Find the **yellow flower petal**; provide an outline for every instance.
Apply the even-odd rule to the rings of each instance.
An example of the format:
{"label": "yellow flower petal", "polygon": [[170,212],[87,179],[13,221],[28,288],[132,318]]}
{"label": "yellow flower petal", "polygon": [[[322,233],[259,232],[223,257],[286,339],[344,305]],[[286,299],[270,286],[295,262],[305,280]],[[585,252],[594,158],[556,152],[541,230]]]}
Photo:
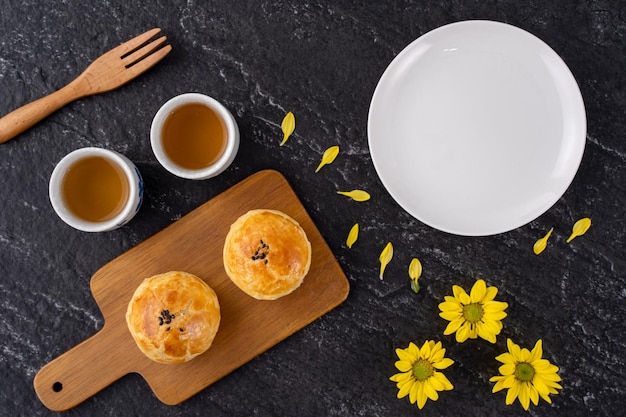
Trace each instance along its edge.
{"label": "yellow flower petal", "polygon": [[551,388],[549,393],[556,394],[558,393],[557,389],[562,389],[562,387],[560,384],[553,382],[549,382],[545,384],[547,385]]}
{"label": "yellow flower petal", "polygon": [[417,399],[418,389],[418,383],[414,383],[411,388],[409,394],[409,399],[412,405],[413,404],[415,403]]}
{"label": "yellow flower petal", "polygon": [[448,358],[443,358],[443,359],[435,363],[433,363],[433,367],[437,369],[442,370],[447,368],[453,364],[454,364],[454,361],[452,359]]}
{"label": "yellow flower petal", "polygon": [[407,349],[415,359],[416,361],[419,355],[419,349],[415,343],[411,342],[410,342],[408,347]]}
{"label": "yellow flower petal", "polygon": [[487,286],[486,292],[483,298],[483,303],[486,303],[491,301],[494,300],[495,296],[497,295],[498,291],[497,287],[493,286],[489,286],[488,288]]}
{"label": "yellow flower petal", "polygon": [[433,388],[429,382],[425,382],[424,385],[424,392],[428,398],[434,401],[436,401],[439,397],[437,391]]}
{"label": "yellow flower petal", "polygon": [[411,280],[411,287],[415,293],[419,293],[420,287],[418,281],[422,273],[422,267],[421,263],[418,258],[413,258],[410,263],[408,273]]}
{"label": "yellow flower petal", "polygon": [[349,232],[346,242],[347,248],[351,248],[356,241],[357,241],[359,232],[359,224],[357,223],[352,226],[352,227]]}
{"label": "yellow flower petal", "polygon": [[413,376],[412,369],[411,371],[399,373],[392,375],[389,379],[394,382],[400,382],[405,381],[412,378]]}
{"label": "yellow flower petal", "polygon": [[458,304],[461,309],[462,307],[462,306],[458,300],[452,296],[447,295],[443,297],[445,302],[449,302]]}
{"label": "yellow flower petal", "polygon": [[469,323],[465,322],[460,327],[456,332],[456,336],[455,337],[457,342],[462,343],[466,341],[470,336],[470,328]]}
{"label": "yellow flower petal", "polygon": [[439,342],[432,348],[431,349],[431,354],[430,359],[431,363],[435,364],[443,360],[445,355],[446,349],[445,349],[441,347],[441,342]]}
{"label": "yellow flower petal", "polygon": [[364,202],[369,200],[370,198],[370,194],[365,191],[356,189],[358,190],[346,191],[339,191],[337,192],[338,194],[346,196],[358,202]]}
{"label": "yellow flower petal", "polygon": [[495,377],[491,377],[489,381],[492,382],[496,382],[496,383],[492,389],[492,393],[494,393],[498,392],[503,389],[505,389],[504,384],[504,382],[505,378],[500,376],[493,376]]}
{"label": "yellow flower petal", "polygon": [[281,128],[283,132],[284,136],[280,146],[283,146],[289,138],[295,129],[295,117],[292,112],[288,112],[285,116],[281,124]]}
{"label": "yellow flower petal", "polygon": [[422,265],[418,258],[413,258],[410,263],[408,272],[409,276],[412,280],[417,281],[420,277],[422,273]]}
{"label": "yellow flower petal", "polygon": [[423,408],[427,400],[427,397],[424,391],[424,385],[422,382],[418,387],[417,400],[418,408],[421,409]]}
{"label": "yellow flower petal", "polygon": [[462,313],[463,309],[461,304],[460,303],[451,297],[447,297],[447,298],[451,298],[455,301],[445,301],[439,304],[438,306],[441,311],[456,311],[460,313]]}
{"label": "yellow flower petal", "polygon": [[[415,380],[413,377],[405,379],[404,379],[398,382],[396,385],[399,388],[397,389],[402,389],[404,386],[412,384]],[[414,372],[410,371],[406,373],[410,373],[412,375],[413,373]]]}
{"label": "yellow flower petal", "polygon": [[542,360],[548,363],[547,367],[538,365],[538,361],[533,362],[533,365],[542,378],[553,381],[561,381],[560,376],[556,373],[560,370],[557,366],[550,364],[550,362],[546,360]]}
{"label": "yellow flower petal", "polygon": [[548,403],[551,404],[552,402],[550,397],[549,397],[548,393],[543,393],[545,392],[538,391],[539,396],[543,399]]}
{"label": "yellow flower petal", "polygon": [[480,279],[475,282],[475,283],[472,287],[472,288],[470,292],[470,297],[471,303],[477,303],[482,301],[486,293],[486,284],[484,280]]}
{"label": "yellow flower petal", "polygon": [[510,388],[508,389],[505,401],[506,406],[507,405],[511,405],[515,400],[518,397],[520,388],[520,384],[515,384]]}
{"label": "yellow flower petal", "polygon": [[453,386],[446,376],[442,373],[440,372],[436,372],[433,374],[433,378],[435,378],[443,384],[445,390],[452,390]]}
{"label": "yellow flower petal", "polygon": [[539,393],[549,393],[550,390],[547,384],[539,378],[533,378],[533,384]]}
{"label": "yellow flower petal", "polygon": [[550,394],[556,394],[558,393],[557,389],[562,389],[562,386],[558,384],[554,384],[556,385],[553,388],[551,385],[550,390]]}
{"label": "yellow flower petal", "polygon": [[470,323],[469,326],[469,330],[470,330],[469,334],[469,338],[472,339],[474,339],[478,337],[477,327],[476,324]]}
{"label": "yellow flower petal", "polygon": [[411,362],[403,360],[398,360],[400,361],[396,361],[394,364],[397,369],[402,372],[407,372],[412,369],[412,365]]}
{"label": "yellow flower petal", "polygon": [[508,352],[506,352],[502,354],[497,356],[495,359],[500,362],[505,363],[515,363],[516,361],[516,359]]}
{"label": "yellow flower petal", "polygon": [[465,305],[472,303],[470,297],[463,288],[457,285],[453,285],[453,293],[455,298],[461,303]]}
{"label": "yellow flower petal", "polygon": [[437,373],[435,373],[429,380],[429,382],[435,390],[439,391],[443,391],[445,390],[445,386],[444,384],[439,378],[435,377]]}
{"label": "yellow flower petal", "polygon": [[496,313],[502,312],[508,307],[508,303],[504,302],[496,301],[488,301],[490,302],[483,303],[482,307],[485,314]]}
{"label": "yellow flower petal", "polygon": [[529,385],[526,381],[525,383],[522,383],[520,387],[520,391],[518,395],[518,398],[524,410],[528,410],[530,404]]}
{"label": "yellow flower petal", "polygon": [[508,339],[507,340],[507,347],[510,353],[515,359],[519,361],[520,359],[521,350],[519,346],[520,345],[515,344],[510,338]]}
{"label": "yellow flower petal", "polygon": [[410,382],[403,384],[400,388],[397,394],[397,398],[399,399],[404,397],[408,395],[410,391],[410,390],[415,383],[413,382]]}
{"label": "yellow flower petal", "polygon": [[512,363],[508,363],[501,365],[498,370],[502,375],[506,376],[511,375],[515,372],[516,368],[516,365]]}
{"label": "yellow flower petal", "polygon": [[[501,322],[497,321],[490,320],[486,320],[482,323],[481,324],[481,328],[482,328],[487,332],[493,334],[494,336],[499,334],[502,328]],[[495,341],[495,336],[494,339]]]}
{"label": "yellow flower petal", "polygon": [[386,267],[393,257],[393,246],[391,242],[388,242],[387,244],[381,253],[379,257],[380,264],[380,268],[379,277],[381,281],[383,279],[383,275]]}
{"label": "yellow flower petal", "polygon": [[555,370],[554,372],[547,373],[541,372],[535,374],[535,378],[542,380],[547,386],[552,386],[559,387],[561,386],[557,383],[562,380]]}
{"label": "yellow flower petal", "polygon": [[536,343],[531,352],[531,355],[529,359],[529,362],[533,363],[534,362],[540,360],[543,354],[542,345],[542,340],[538,339]]}
{"label": "yellow flower petal", "polygon": [[445,335],[449,335],[456,332],[464,323],[466,319],[462,318],[461,319],[455,320],[450,322],[447,326],[443,333]]}
{"label": "yellow flower petal", "polygon": [[407,350],[398,348],[395,351],[400,361],[404,361],[409,362],[411,361],[411,358]]}
{"label": "yellow flower petal", "polygon": [[496,343],[496,336],[501,331],[498,328],[497,331],[490,331],[490,327],[486,324],[488,323],[496,327],[494,323],[492,322],[483,323],[479,322],[480,323],[476,323],[476,329],[477,335],[483,339],[488,341],[491,343]]}
{"label": "yellow flower petal", "polygon": [[568,243],[576,237],[580,236],[586,233],[589,228],[590,228],[591,224],[591,219],[589,218],[582,218],[575,223],[573,227],[571,235],[569,237],[566,242]]}
{"label": "yellow flower petal", "polygon": [[460,319],[464,318],[462,312],[458,311],[443,311],[441,312],[440,312],[439,316],[449,321],[452,321]]}
{"label": "yellow flower petal", "polygon": [[530,399],[535,406],[539,404],[538,403],[539,397],[538,392],[535,387],[531,384],[529,387],[529,395]]}
{"label": "yellow flower petal", "polygon": [[422,346],[420,349],[420,353],[419,357],[424,359],[428,359],[430,357],[431,347],[429,342],[427,340]]}
{"label": "yellow flower petal", "polygon": [[339,146],[331,146],[324,152],[320,163],[315,171],[316,173],[324,166],[329,164],[333,162],[338,155],[339,153]]}
{"label": "yellow flower petal", "polygon": [[504,388],[510,388],[518,382],[515,376],[513,375],[509,375],[504,377],[503,384]]}
{"label": "yellow flower petal", "polygon": [[396,349],[396,353],[399,359],[405,361],[412,363],[416,361],[418,359],[418,355],[417,355],[409,349],[398,349],[400,348]]}
{"label": "yellow flower petal", "polygon": [[547,245],[547,242],[553,231],[552,227],[545,236],[538,240],[537,240],[533,246],[533,252],[537,255],[544,251]]}
{"label": "yellow flower petal", "polygon": [[499,321],[507,317],[507,313],[503,311],[489,312],[485,312],[483,309],[483,320],[488,321],[486,320],[493,321]]}

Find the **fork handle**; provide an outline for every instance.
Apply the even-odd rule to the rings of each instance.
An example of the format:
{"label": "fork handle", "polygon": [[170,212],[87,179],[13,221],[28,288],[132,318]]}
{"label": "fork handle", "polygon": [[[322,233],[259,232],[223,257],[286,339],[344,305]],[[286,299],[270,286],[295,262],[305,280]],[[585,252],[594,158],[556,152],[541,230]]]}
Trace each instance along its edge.
{"label": "fork handle", "polygon": [[3,143],[13,138],[43,119],[56,111],[65,105],[81,97],[80,90],[76,88],[76,84],[73,82],[50,94],[25,105],[13,111],[0,119],[0,143]]}

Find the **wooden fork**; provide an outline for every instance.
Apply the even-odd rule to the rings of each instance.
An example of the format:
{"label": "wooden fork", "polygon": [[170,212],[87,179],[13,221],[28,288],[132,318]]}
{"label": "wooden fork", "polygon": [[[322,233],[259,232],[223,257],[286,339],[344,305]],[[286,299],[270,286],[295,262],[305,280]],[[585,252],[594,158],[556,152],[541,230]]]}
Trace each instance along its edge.
{"label": "wooden fork", "polygon": [[113,90],[125,84],[153,66],[168,54],[172,49],[171,45],[163,45],[167,38],[163,35],[157,39],[152,40],[160,32],[160,28],[154,28],[122,44],[99,57],[93,62],[72,82],[51,94],[18,108],[0,119],[0,144],[16,136],[70,102],[83,97]]}

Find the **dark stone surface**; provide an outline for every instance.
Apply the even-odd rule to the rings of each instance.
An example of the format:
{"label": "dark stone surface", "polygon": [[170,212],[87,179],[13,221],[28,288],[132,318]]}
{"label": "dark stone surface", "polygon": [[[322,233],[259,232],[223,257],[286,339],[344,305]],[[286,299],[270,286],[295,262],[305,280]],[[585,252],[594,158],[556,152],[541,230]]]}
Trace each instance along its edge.
{"label": "dark stone surface", "polygon": [[[139,375],[128,375],[64,415],[152,416],[381,416],[418,415],[417,407],[396,398],[396,388],[388,379],[394,372],[395,348],[427,339],[441,340],[456,363],[445,372],[456,388],[427,405],[419,414],[438,416],[527,415],[518,404],[505,406],[503,393],[492,394],[488,378],[498,372],[494,357],[505,350],[507,336],[526,348],[543,338],[545,357],[560,367],[563,389],[552,401],[530,409],[529,415],[588,416],[621,416],[626,395],[625,364],[626,263],[624,254],[626,193],[625,62],[626,9],[620,1],[382,1],[228,1],[146,2],[113,0],[109,2],[4,0],[0,2],[0,115],[61,87],[104,51],[151,27],[161,26],[174,48],[168,59],[120,90],[74,102],[8,143],[0,145],[0,386],[0,416],[53,416],[39,401],[33,389],[33,377],[42,366],[96,332],[104,322],[89,290],[89,277],[101,266],[252,173],[269,167],[281,171],[293,186],[349,277],[352,291],[344,304],[179,406],[162,405]],[[540,37],[561,55],[580,84],[588,115],[587,145],[581,167],[567,193],[546,213],[526,226],[496,236],[473,238],[454,236],[433,229],[412,218],[391,199],[379,181],[369,156],[366,127],[368,106],[377,81],[393,57],[418,36],[441,25],[465,19],[492,19],[516,25]],[[130,224],[111,233],[87,234],[69,228],[54,214],[47,196],[48,179],[56,163],[68,152],[88,145],[117,150],[136,162],[146,181],[144,208]],[[171,97],[190,90],[215,96],[234,112],[242,133],[241,151],[231,168],[218,178],[200,182],[178,179],[161,168],[150,150],[148,130],[158,106]],[[456,283],[467,287],[480,276],[500,289],[499,299],[510,304],[503,332],[494,346],[482,340],[457,344],[452,336],[442,336],[445,323],[438,315],[437,305]],[[406,269],[412,256],[420,258],[424,266],[421,293],[412,293]],[[288,110],[297,114],[297,129],[287,146],[279,147],[281,119]],[[396,253],[382,282],[378,279],[378,256],[386,241],[393,241]],[[565,244],[572,223],[588,215],[594,222],[587,235]],[[323,149],[338,143],[343,151],[333,165],[314,173]],[[349,202],[334,191],[354,188],[368,189],[373,199],[363,204]],[[547,250],[539,257],[532,253],[532,244],[551,227],[556,228]],[[361,223],[361,238],[350,251],[343,242],[354,222]]]}

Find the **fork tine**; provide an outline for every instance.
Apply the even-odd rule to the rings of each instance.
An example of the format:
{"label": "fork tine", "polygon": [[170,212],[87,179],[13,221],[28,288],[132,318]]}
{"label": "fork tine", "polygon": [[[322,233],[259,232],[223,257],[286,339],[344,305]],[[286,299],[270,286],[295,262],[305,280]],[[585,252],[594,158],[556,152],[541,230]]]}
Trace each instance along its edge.
{"label": "fork tine", "polygon": [[142,34],[141,34],[130,40],[122,44],[110,51],[116,54],[121,57],[137,48],[141,46],[161,31],[161,28],[154,28]]}
{"label": "fork tine", "polygon": [[137,50],[133,52],[129,55],[122,57],[122,63],[127,67],[131,66],[157,49],[167,40],[167,36],[163,36],[149,43]]}
{"label": "fork tine", "polygon": [[130,79],[134,78],[153,66],[166,56],[172,49],[172,45],[166,45],[155,52],[141,60],[137,62],[133,65],[126,69],[125,74],[129,76],[129,80]]}

